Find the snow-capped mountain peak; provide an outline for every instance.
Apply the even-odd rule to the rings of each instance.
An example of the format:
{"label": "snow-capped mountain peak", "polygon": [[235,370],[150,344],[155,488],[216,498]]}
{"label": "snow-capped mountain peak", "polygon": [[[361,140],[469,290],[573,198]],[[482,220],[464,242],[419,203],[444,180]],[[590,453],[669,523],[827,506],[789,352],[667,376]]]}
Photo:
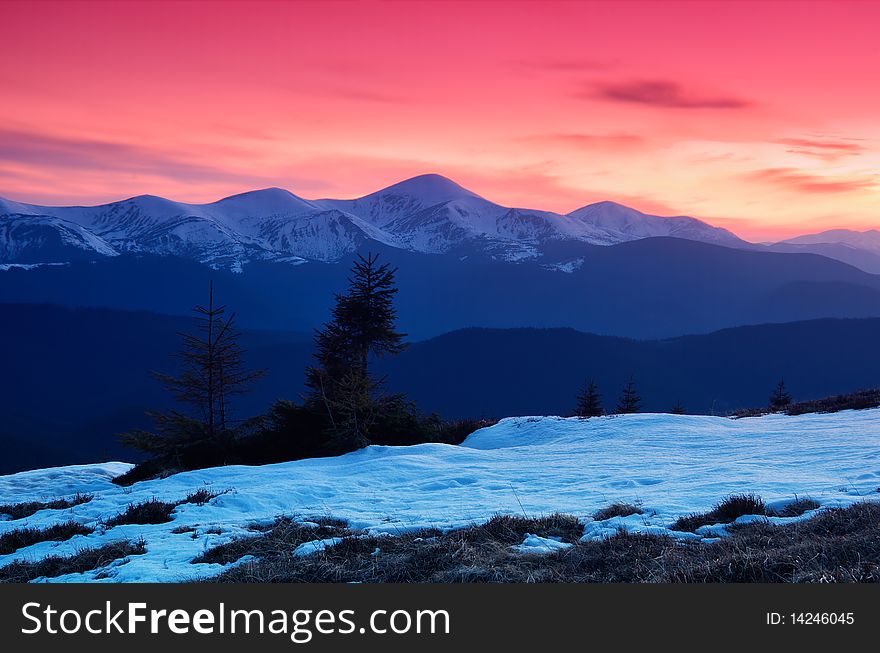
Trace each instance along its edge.
{"label": "snow-capped mountain peak", "polygon": [[736,247],[747,246],[745,242],[726,229],[715,227],[695,218],[684,216],[665,217],[648,214],[612,201],[602,201],[579,208],[567,215],[574,220],[589,225],[605,234],[610,242],[618,242],[653,237],[674,237]]}
{"label": "snow-capped mountain peak", "polygon": [[408,196],[418,199],[425,206],[430,206],[453,200],[468,198],[476,198],[483,199],[475,193],[461,186],[455,182],[441,175],[434,173],[427,173],[399,182],[360,199],[365,199],[373,197],[394,195],[401,196]]}
{"label": "snow-capped mountain peak", "polygon": [[870,251],[880,254],[880,230],[874,229],[863,231],[844,229],[833,229],[818,233],[799,236],[781,242],[786,244],[801,245],[830,244],[839,244]]}

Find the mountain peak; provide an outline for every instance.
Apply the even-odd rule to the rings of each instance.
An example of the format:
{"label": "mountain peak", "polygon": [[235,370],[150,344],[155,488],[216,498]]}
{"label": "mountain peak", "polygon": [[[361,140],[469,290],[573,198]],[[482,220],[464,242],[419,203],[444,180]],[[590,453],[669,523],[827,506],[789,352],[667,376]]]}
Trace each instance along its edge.
{"label": "mountain peak", "polygon": [[396,195],[402,195],[414,197],[422,201],[423,205],[431,205],[462,198],[481,198],[477,194],[470,191],[448,178],[435,173],[429,173],[410,178],[397,183],[365,197]]}
{"label": "mountain peak", "polygon": [[287,190],[279,187],[268,187],[235,194],[217,201],[220,202],[228,200],[247,199],[258,197],[263,198],[280,198],[287,199],[291,198],[302,199]]}
{"label": "mountain peak", "polygon": [[781,244],[804,245],[839,244],[880,253],[880,231],[873,229],[862,231],[847,229],[831,229],[822,232],[798,236],[781,242]]}
{"label": "mountain peak", "polygon": [[269,187],[262,189],[245,192],[230,196],[215,202],[209,206],[250,216],[254,216],[293,212],[297,213],[316,210],[316,205],[284,189],[276,187]]}

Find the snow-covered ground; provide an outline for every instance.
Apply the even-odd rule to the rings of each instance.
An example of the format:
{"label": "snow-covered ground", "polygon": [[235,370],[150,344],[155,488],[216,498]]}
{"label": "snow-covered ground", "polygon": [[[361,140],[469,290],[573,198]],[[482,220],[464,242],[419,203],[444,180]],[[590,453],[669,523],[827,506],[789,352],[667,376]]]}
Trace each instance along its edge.
{"label": "snow-covered ground", "polygon": [[[98,528],[93,534],[58,543],[40,543],[0,558],[0,566],[19,559],[34,560],[50,554],[65,555],[115,540],[144,538],[147,552],[100,570],[103,581],[180,581],[218,574],[224,567],[214,564],[191,564],[191,560],[206,549],[249,533],[247,526],[257,521],[266,523],[281,515],[300,517],[332,516],[349,520],[353,528],[393,534],[424,527],[453,528],[483,521],[497,513],[537,516],[553,512],[571,513],[586,521],[585,537],[601,537],[621,527],[636,531],[663,532],[679,515],[706,510],[730,493],[756,492],[773,506],[807,495],[827,508],[880,497],[880,413],[880,409],[793,417],[778,415],[736,420],[716,417],[645,414],[590,419],[544,417],[508,419],[471,435],[462,446],[427,444],[408,447],[372,447],[343,456],[254,467],[234,466],[189,472],[124,488],[113,485],[109,479],[130,467],[122,462],[40,470],[0,477],[0,504],[49,499],[85,492],[94,494],[93,501],[65,510],[44,510],[22,520],[0,522],[0,533],[25,526],[42,527],[72,519]],[[124,525],[105,530],[100,524],[128,506],[154,497],[175,501],[202,487],[223,493],[206,505],[180,504],[170,524]],[[619,501],[640,504],[645,514],[596,522],[589,517],[597,510]],[[554,548],[539,538],[525,542],[522,550]],[[91,581],[97,571],[52,580]],[[195,532],[171,533],[183,526],[193,527]],[[707,537],[718,533],[711,528],[703,531]],[[311,547],[316,550],[333,542],[324,542]]]}

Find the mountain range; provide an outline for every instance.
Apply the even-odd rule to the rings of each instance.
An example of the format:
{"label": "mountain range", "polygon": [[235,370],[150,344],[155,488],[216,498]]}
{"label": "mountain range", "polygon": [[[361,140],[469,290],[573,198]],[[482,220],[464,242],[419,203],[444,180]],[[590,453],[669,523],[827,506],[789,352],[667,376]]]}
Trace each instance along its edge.
{"label": "mountain range", "polygon": [[[34,265],[135,254],[182,256],[216,268],[240,270],[251,261],[272,261],[293,264],[336,261],[373,242],[413,252],[443,254],[465,245],[498,260],[519,261],[541,257],[541,244],[569,241],[608,245],[653,237],[674,237],[730,247],[785,252],[811,252],[840,260],[874,273],[880,273],[880,231],[834,230],[765,245],[752,244],[723,229],[688,216],[658,217],[609,201],[590,204],[564,215],[542,210],[504,207],[474,193],[439,175],[426,173],[360,198],[307,200],[276,187],[239,194],[208,204],[188,204],[148,195],[92,207],[56,207],[32,205],[0,198],[0,265]],[[561,272],[570,271],[571,264],[558,267]]]}
{"label": "mountain range", "polygon": [[240,194],[209,204],[187,204],[147,195],[93,207],[47,207],[0,199],[0,264],[31,264],[111,257],[128,253],[181,256],[215,267],[239,270],[250,261],[277,261],[291,263],[338,261],[371,241],[412,252],[442,254],[467,244],[495,259],[514,261],[539,257],[538,246],[551,242],[570,241],[607,245],[649,237],[668,236],[736,247],[749,245],[730,232],[689,217],[655,217],[612,202],[598,202],[564,215],[539,210],[505,207],[491,202],[441,176],[428,173],[354,200],[306,200],[277,187]]}
{"label": "mountain range", "polygon": [[497,205],[438,175],[422,175],[355,200],[305,200],[279,188],[251,192],[203,205],[184,204],[149,195],[95,207],[44,207],[0,200],[0,302],[21,302],[128,309],[182,315],[202,300],[209,281],[214,281],[219,297],[239,313],[241,324],[254,329],[309,331],[325,321],[335,293],[344,290],[353,257],[371,251],[399,270],[396,304],[401,328],[417,340],[464,328],[569,327],[593,333],[640,338],[664,338],[743,325],[824,318],[880,317],[880,272],[880,252],[875,245],[876,232],[831,232],[769,245],[748,243],[728,231],[689,217],[657,217],[609,201],[592,204],[566,215]]}

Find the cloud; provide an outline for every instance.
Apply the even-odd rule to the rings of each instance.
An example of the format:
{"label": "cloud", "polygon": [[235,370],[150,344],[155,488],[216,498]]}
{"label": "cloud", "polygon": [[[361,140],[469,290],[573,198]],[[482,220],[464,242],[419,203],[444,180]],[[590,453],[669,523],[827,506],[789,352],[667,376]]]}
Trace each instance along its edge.
{"label": "cloud", "polygon": [[842,157],[858,155],[867,149],[856,140],[852,139],[808,138],[786,138],[775,142],[789,147],[788,152],[817,158],[828,161],[838,159]]}
{"label": "cloud", "polygon": [[775,186],[785,189],[814,194],[841,193],[868,190],[877,187],[877,179],[873,177],[832,178],[813,174],[792,168],[768,168],[750,172],[745,176],[750,180]]}
{"label": "cloud", "polygon": [[590,85],[587,90],[580,91],[576,96],[587,99],[597,99],[614,102],[646,105],[658,107],[686,109],[741,109],[749,107],[752,103],[746,100],[730,96],[705,94],[688,89],[675,82],[667,80],[633,80],[626,82],[599,82]]}
{"label": "cloud", "polygon": [[[8,162],[16,165],[56,170],[99,171],[109,174],[147,175],[187,182],[234,182],[252,186],[273,185],[278,180],[190,161],[178,154],[122,142],[47,134],[32,131],[0,128],[0,162]],[[321,188],[325,182],[309,179],[290,179],[285,180],[300,187]]]}

